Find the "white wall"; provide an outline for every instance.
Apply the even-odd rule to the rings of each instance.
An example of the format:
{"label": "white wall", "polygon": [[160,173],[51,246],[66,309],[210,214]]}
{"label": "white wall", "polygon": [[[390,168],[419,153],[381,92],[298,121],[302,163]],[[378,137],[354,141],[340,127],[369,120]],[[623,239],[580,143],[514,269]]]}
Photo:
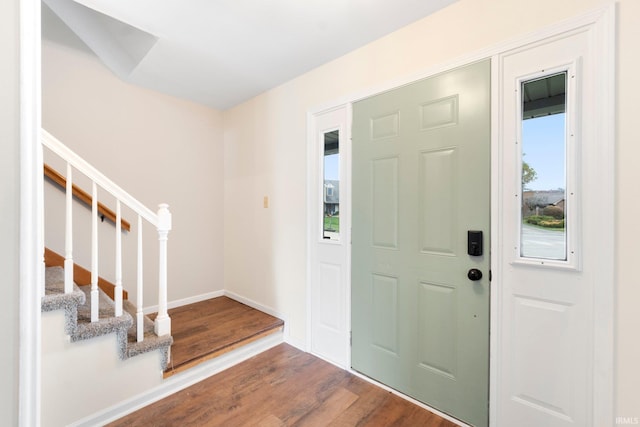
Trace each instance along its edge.
{"label": "white wall", "polygon": [[144,353],[126,360],[119,360],[116,334],[112,333],[83,341],[71,342],[65,332],[65,317],[64,310],[42,313],[42,427],[65,426],[89,416],[159,386],[162,382],[161,350]]}
{"label": "white wall", "polygon": [[0,352],[0,364],[4,370],[0,384],[0,425],[17,425],[18,421],[19,326],[19,281],[20,179],[19,157],[20,149],[19,122],[20,118],[19,109],[20,105],[19,90],[19,53],[18,0],[8,0],[0,3],[0,86],[0,145],[2,153],[0,157],[0,234],[0,275],[3,279],[2,294],[4,308],[0,312],[0,341],[4,350]]}
{"label": "white wall", "polygon": [[[306,114],[309,110],[421,72],[465,55],[610,3],[606,0],[537,0],[462,0],[435,14],[308,73],[226,112],[224,116],[225,172],[225,288],[287,315],[290,338],[294,343],[303,345],[306,339],[306,237],[306,169]],[[635,186],[640,180],[640,171],[635,162],[640,155],[640,132],[635,124],[636,106],[640,87],[635,76],[640,64],[637,53],[640,23],[640,3],[635,0],[620,0],[618,36],[619,49],[618,76],[617,204],[612,215],[617,225],[616,241],[617,269],[617,416],[640,416],[640,394],[637,389],[640,378],[640,341],[636,338],[640,325],[640,312],[637,308],[640,292],[635,272],[637,251],[635,241],[640,233],[640,203]],[[263,209],[261,199],[266,195],[271,198],[271,208]]]}
{"label": "white wall", "polygon": [[[169,302],[205,295],[223,289],[223,174],[222,115],[219,111],[122,82],[103,66],[96,57],[79,50],[45,39],[42,47],[43,127],[150,208],[156,211],[158,203],[168,203],[173,216],[173,229],[169,235]],[[105,221],[100,227],[102,247],[100,274],[109,280],[114,281],[113,243],[106,243],[115,232],[113,226]],[[48,216],[45,244],[60,253],[64,253],[62,212]],[[90,268],[89,242],[90,228],[76,229],[74,240],[76,262]],[[145,272],[145,281],[151,291],[145,293],[144,306],[157,304],[157,267]],[[147,224],[145,238],[145,259],[155,263],[157,258],[157,238]],[[135,290],[135,270],[132,263],[124,272],[124,289]],[[125,254],[135,259],[135,234],[124,235]],[[88,210],[78,207],[73,210],[79,224],[88,222]],[[61,198],[61,194],[46,183],[47,201]],[[133,224],[137,219],[124,211],[122,216]],[[106,198],[107,205],[115,210],[115,205]],[[89,185],[80,186],[90,192]],[[57,169],[64,173],[64,164]]]}

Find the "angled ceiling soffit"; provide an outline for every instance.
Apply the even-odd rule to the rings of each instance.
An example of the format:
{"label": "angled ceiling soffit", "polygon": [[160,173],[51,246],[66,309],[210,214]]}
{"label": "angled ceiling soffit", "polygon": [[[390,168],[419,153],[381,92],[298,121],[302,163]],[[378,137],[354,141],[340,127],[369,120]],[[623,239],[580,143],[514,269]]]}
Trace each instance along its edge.
{"label": "angled ceiling soffit", "polygon": [[45,4],[97,55],[106,66],[122,79],[126,79],[130,75],[158,41],[158,37],[145,31],[89,8],[72,0],[44,0]]}

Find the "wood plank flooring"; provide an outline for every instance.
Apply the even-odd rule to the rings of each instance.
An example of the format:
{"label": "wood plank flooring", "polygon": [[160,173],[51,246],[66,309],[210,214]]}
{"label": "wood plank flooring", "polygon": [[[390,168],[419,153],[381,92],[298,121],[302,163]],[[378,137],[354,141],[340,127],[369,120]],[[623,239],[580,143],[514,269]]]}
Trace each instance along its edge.
{"label": "wood plank flooring", "polygon": [[283,321],[260,311],[226,297],[219,297],[169,310],[169,315],[172,320],[172,334],[174,341],[171,350],[171,361],[164,374],[165,378],[205,361],[282,329]]}
{"label": "wood plank flooring", "polygon": [[282,344],[276,347],[114,422],[110,426],[263,426],[267,427],[278,426],[399,426],[450,427],[454,424],[397,396],[307,353],[302,352],[286,344]]}

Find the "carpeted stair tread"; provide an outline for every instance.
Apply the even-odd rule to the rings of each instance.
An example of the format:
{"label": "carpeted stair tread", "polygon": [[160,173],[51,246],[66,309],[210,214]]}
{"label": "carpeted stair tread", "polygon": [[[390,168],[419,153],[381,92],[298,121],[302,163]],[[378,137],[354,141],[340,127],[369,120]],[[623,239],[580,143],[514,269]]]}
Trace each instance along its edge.
{"label": "carpeted stair tread", "polygon": [[[98,294],[99,302],[98,306],[99,316],[100,319],[107,318],[115,316],[115,304],[111,298],[98,287]],[[78,318],[79,322],[91,320],[91,285],[82,285],[78,288],[85,294],[86,298],[85,303],[78,307]]]}
{"label": "carpeted stair tread", "polygon": [[[129,342],[137,342],[137,309],[135,305],[127,300],[123,300],[123,310],[129,313],[133,319],[133,325],[129,328],[128,332],[128,336]],[[150,336],[155,336],[154,328],[154,324],[152,320],[148,316],[144,315],[143,317],[144,327],[143,329],[145,338],[149,335]]]}
{"label": "carpeted stair tread", "polygon": [[147,352],[157,349],[167,348],[173,344],[173,339],[171,335],[167,335],[159,337],[153,333],[151,334],[145,334],[145,339],[141,342],[133,341],[129,341],[127,345],[127,357],[131,357]]}
{"label": "carpeted stair tread", "polygon": [[64,310],[65,316],[65,332],[69,335],[74,334],[77,330],[77,307],[85,303],[86,297],[84,293],[74,284],[72,293],[64,294],[64,269],[61,267],[49,267],[45,269],[45,294],[41,299],[41,310],[44,312],[59,310]]}
{"label": "carpeted stair tread", "polygon": [[50,306],[53,305],[52,301],[58,301],[64,297],[68,297],[78,302],[78,304],[83,304],[85,301],[85,294],[81,292],[77,285],[74,282],[73,291],[69,294],[64,294],[64,269],[61,267],[49,267],[45,269],[45,295],[42,302],[44,311],[48,311],[56,309],[56,308],[45,309],[44,305]]}
{"label": "carpeted stair tread", "polygon": [[137,325],[136,306],[126,299],[123,303],[123,309],[130,314],[133,319],[133,324],[128,331],[128,336],[127,353],[128,357],[132,357],[138,354],[161,348],[168,347],[173,343],[173,338],[169,335],[159,337],[155,334],[153,321],[147,316],[143,316],[144,328],[144,340],[141,342],[137,342]]}
{"label": "carpeted stair tread", "polygon": [[85,303],[78,306],[77,311],[77,316],[78,322],[76,332],[71,335],[71,341],[74,342],[85,340],[104,335],[115,333],[118,341],[118,354],[121,359],[126,359],[127,355],[127,331],[131,326],[133,321],[129,313],[123,312],[123,316],[115,317],[115,305],[111,299],[100,289],[98,289],[99,306],[98,304],[99,319],[95,322],[91,322],[91,285],[79,286],[80,291],[85,294]]}

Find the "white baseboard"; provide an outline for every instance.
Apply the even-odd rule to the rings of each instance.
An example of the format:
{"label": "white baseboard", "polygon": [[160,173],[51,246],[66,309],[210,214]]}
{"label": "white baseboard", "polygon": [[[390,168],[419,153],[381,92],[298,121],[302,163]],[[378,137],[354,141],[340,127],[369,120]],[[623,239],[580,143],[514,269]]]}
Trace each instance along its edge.
{"label": "white baseboard", "polygon": [[289,330],[290,326],[284,314],[275,310],[272,308],[261,304],[255,301],[237,294],[231,291],[225,290],[224,295],[234,300],[260,311],[280,319],[284,321],[284,342],[285,342],[301,350],[306,352],[305,346],[300,346],[300,343],[291,337]]}
{"label": "white baseboard", "polygon": [[[211,292],[169,302],[168,303],[168,309],[170,309],[186,305],[195,303],[209,299],[219,297],[225,295],[225,290],[219,290],[217,291]],[[148,306],[143,309],[144,314],[156,313],[158,310],[158,305],[154,305],[152,306]]]}
{"label": "white baseboard", "polygon": [[[285,334],[284,341],[288,344],[296,348],[301,351],[305,352],[309,352],[307,348],[306,343],[304,340],[299,340],[294,338],[289,334]],[[340,368],[344,369],[344,366]],[[285,322],[285,326],[286,328],[286,324]]]}
{"label": "white baseboard", "polygon": [[285,315],[277,311],[270,307],[265,306],[250,299],[246,298],[228,290],[224,290],[223,293],[227,297],[270,315],[278,318],[286,322]]}
{"label": "white baseboard", "polygon": [[72,423],[71,426],[76,427],[103,425],[112,422],[148,405],[153,403],[192,385],[259,354],[283,342],[283,333],[274,333],[215,358],[180,373],[174,375],[163,381],[161,385],[139,395]]}

